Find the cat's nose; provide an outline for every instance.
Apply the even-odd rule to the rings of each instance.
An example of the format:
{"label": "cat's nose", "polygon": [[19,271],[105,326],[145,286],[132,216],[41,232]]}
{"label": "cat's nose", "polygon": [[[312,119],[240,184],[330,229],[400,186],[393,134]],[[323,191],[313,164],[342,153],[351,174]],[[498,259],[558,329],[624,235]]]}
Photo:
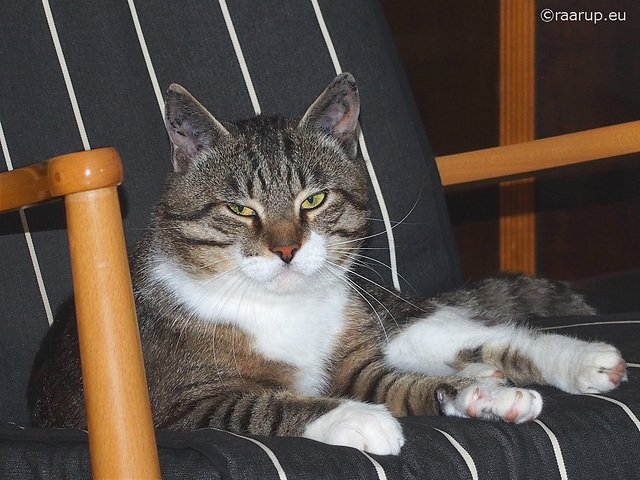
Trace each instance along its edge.
{"label": "cat's nose", "polygon": [[271,247],[271,251],[278,255],[282,260],[283,262],[287,263],[287,264],[291,262],[296,252],[299,250],[300,246],[297,244],[290,244],[292,245],[280,246]]}

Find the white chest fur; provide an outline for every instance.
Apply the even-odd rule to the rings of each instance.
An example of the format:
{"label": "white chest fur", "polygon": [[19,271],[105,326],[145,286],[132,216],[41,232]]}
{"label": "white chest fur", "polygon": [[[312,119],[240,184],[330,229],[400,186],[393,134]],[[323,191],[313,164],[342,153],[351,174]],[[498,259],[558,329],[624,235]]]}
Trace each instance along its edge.
{"label": "white chest fur", "polygon": [[298,391],[310,395],[319,395],[326,384],[326,364],[345,321],[344,315],[347,296],[343,286],[339,283],[318,289],[310,288],[305,293],[289,292],[278,294],[266,291],[253,282],[241,281],[234,273],[220,282],[195,279],[167,261],[156,263],[154,273],[180,300],[188,309],[203,321],[235,325],[253,337],[255,350],[266,357],[294,365],[298,370],[296,381]]}

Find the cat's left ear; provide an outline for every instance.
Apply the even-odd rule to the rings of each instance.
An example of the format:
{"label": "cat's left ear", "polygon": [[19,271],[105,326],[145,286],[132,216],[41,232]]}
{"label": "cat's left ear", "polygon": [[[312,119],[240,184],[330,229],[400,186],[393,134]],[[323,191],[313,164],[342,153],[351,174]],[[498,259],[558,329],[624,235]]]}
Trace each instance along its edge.
{"label": "cat's left ear", "polygon": [[174,170],[178,172],[185,172],[193,165],[199,152],[206,148],[213,146],[221,137],[229,134],[222,124],[218,121],[188,92],[181,85],[173,84],[168,88],[165,106],[165,114],[166,126],[172,145],[172,159]]}
{"label": "cat's left ear", "polygon": [[345,72],[336,77],[309,108],[300,121],[299,127],[303,127],[331,135],[340,142],[351,157],[355,157],[357,150],[357,129],[360,104],[358,88],[354,78],[351,74]]}

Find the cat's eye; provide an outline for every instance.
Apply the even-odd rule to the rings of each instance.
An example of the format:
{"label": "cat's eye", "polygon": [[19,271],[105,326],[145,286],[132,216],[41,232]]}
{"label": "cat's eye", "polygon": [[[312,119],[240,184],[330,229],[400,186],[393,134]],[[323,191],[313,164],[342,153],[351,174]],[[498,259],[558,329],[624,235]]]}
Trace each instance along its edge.
{"label": "cat's eye", "polygon": [[307,210],[316,208],[321,205],[325,198],[325,193],[320,192],[310,196],[305,199],[301,205],[301,209]]}
{"label": "cat's eye", "polygon": [[235,204],[228,204],[228,207],[236,214],[242,216],[255,216],[256,212],[252,209],[243,205]]}

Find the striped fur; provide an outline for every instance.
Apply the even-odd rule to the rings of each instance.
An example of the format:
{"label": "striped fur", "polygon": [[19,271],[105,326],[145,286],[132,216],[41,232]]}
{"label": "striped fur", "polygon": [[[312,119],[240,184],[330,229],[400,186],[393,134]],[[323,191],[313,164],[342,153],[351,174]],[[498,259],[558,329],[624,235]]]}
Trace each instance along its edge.
{"label": "striped fur", "polygon": [[[134,250],[132,265],[135,297],[155,424],[160,428],[189,430],[210,426],[240,434],[301,435],[332,443],[346,444],[375,453],[397,453],[404,442],[396,416],[446,414],[522,422],[536,417],[542,404],[537,392],[504,386],[504,375],[519,383],[550,383],[570,391],[609,390],[625,379],[624,363],[613,348],[591,345],[589,362],[577,362],[578,381],[569,367],[560,372],[546,359],[564,360],[547,352],[560,340],[519,327],[513,320],[530,316],[593,312],[562,284],[519,276],[496,278],[424,301],[386,289],[353,271],[362,260],[357,251],[367,237],[369,215],[366,167],[357,155],[359,96],[353,76],[344,73],[336,78],[300,119],[258,117],[238,122],[219,122],[183,88],[173,84],[167,93],[166,122],[172,145],[173,168],[147,234]],[[85,426],[77,356],[77,334],[71,321],[56,321],[38,358],[29,391],[34,423],[43,426]],[[585,345],[567,339],[562,349],[580,359]]]}

